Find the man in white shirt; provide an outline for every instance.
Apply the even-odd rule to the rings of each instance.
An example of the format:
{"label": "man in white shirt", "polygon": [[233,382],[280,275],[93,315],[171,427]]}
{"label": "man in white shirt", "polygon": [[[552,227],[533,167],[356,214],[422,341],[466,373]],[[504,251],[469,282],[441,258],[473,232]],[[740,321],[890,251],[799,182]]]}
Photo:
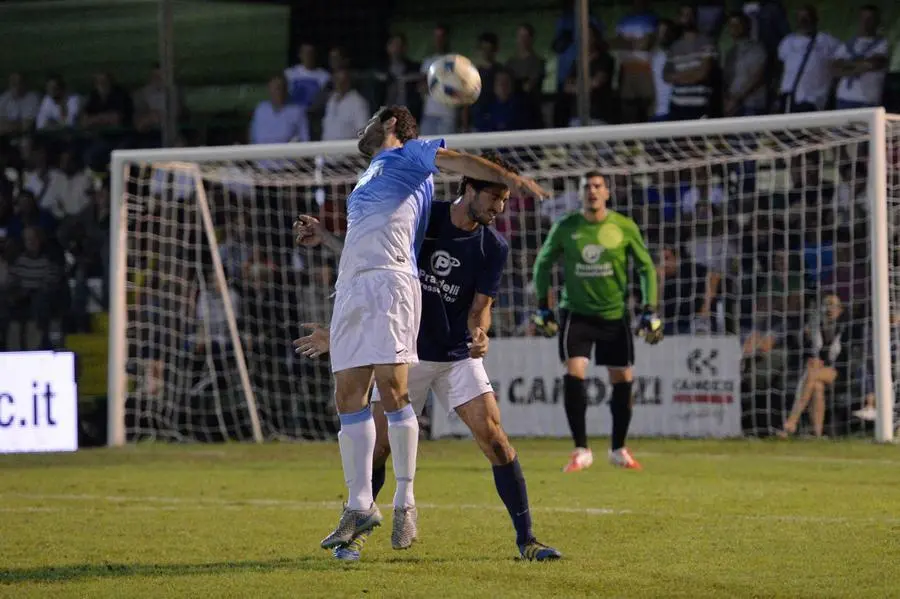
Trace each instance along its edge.
{"label": "man in white shirt", "polygon": [[37,94],[26,90],[23,78],[20,73],[15,72],[9,75],[8,84],[8,90],[0,95],[0,135],[8,133],[16,134],[26,132],[33,124],[38,111],[40,100]]}
{"label": "man in white shirt", "polygon": [[309,141],[309,131],[306,113],[301,106],[294,104],[287,104],[287,83],[284,75],[278,74],[269,81],[268,88],[270,99],[262,101],[257,105],[252,118],[249,135],[249,140],[251,144],[299,142]]}
{"label": "man in white shirt", "polygon": [[336,71],[333,77],[334,89],[327,102],[322,127],[322,141],[350,139],[356,139],[358,132],[364,129],[369,120],[369,108],[367,102],[360,93],[353,89],[349,71],[344,68]]}
{"label": "man in white shirt", "polygon": [[93,180],[86,170],[80,167],[77,160],[69,150],[61,152],[59,159],[59,168],[50,171],[48,185],[39,202],[40,208],[49,212],[58,220],[62,220],[68,217],[80,214],[90,204],[90,197],[89,192],[92,188]]}
{"label": "man in white shirt", "polygon": [[326,70],[317,66],[316,47],[309,43],[302,43],[299,49],[298,56],[300,63],[292,67],[287,68],[284,73],[287,81],[290,103],[298,105],[302,108],[307,109],[330,80],[331,76]]}
{"label": "man in white shirt", "polygon": [[815,8],[811,6],[804,6],[797,11],[797,31],[786,36],[779,45],[778,56],[783,65],[783,72],[780,88],[783,112],[789,113],[818,111],[825,108],[831,89],[832,82],[831,59],[840,44],[839,40],[826,33],[818,31],[818,17]]}
{"label": "man in white shirt", "polygon": [[36,119],[36,129],[40,130],[62,128],[75,126],[80,115],[81,103],[77,95],[67,93],[65,84],[62,78],[58,76],[52,76],[47,80],[46,93],[40,105]]}
{"label": "man in white shirt", "polygon": [[[424,136],[444,135],[454,133],[456,129],[456,108],[446,105],[434,99],[430,95],[426,95],[424,105],[422,118],[419,124],[420,134]],[[431,64],[441,56],[449,53],[449,28],[444,25],[436,25],[433,35],[434,54],[424,59],[421,65],[421,72],[426,75]]]}
{"label": "man in white shirt", "polygon": [[890,54],[887,39],[877,35],[880,18],[879,8],[873,5],[867,5],[860,8],[859,34],[837,48],[832,63],[833,73],[840,78],[836,94],[837,109],[848,109],[881,105],[883,90]]}

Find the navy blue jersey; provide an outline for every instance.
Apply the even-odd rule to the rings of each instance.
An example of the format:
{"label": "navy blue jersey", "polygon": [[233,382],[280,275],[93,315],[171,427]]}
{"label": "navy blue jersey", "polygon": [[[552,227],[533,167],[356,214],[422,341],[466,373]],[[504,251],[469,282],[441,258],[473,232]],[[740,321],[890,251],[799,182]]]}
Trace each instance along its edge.
{"label": "navy blue jersey", "polygon": [[424,361],[449,362],[467,358],[469,353],[467,345],[471,340],[468,328],[468,317],[476,292],[496,298],[508,251],[508,244],[493,228],[482,226],[473,231],[464,231],[453,225],[450,218],[450,202],[434,202],[424,240],[418,256],[419,273],[422,291],[422,314],[417,346],[419,359]]}

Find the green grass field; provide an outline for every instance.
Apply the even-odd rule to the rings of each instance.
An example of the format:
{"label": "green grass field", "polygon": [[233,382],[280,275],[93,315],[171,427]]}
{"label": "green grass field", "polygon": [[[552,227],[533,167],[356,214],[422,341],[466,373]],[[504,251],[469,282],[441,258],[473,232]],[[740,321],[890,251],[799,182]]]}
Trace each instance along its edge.
{"label": "green grass field", "polygon": [[[390,550],[389,525],[375,532],[359,564],[336,563],[317,543],[338,520],[343,487],[336,444],[190,446],[152,445],[113,450],[91,450],[65,456],[0,456],[0,596],[5,597],[429,597],[898,597],[900,588],[900,448],[858,442],[662,441],[636,440],[632,447],[645,466],[644,472],[617,471],[600,462],[586,472],[564,475],[560,472],[569,447],[561,441],[521,441],[516,444],[528,479],[537,535],[564,552],[564,561],[545,564],[517,562],[509,518],[496,497],[488,464],[470,441],[426,442],[420,448],[417,494],[420,508],[420,542],[404,553]],[[387,518],[393,484],[389,481],[381,500]]]}

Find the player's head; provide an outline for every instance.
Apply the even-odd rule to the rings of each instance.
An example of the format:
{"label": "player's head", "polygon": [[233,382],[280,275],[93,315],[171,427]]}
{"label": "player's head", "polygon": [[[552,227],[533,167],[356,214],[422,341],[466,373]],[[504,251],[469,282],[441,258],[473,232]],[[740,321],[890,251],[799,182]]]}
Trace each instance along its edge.
{"label": "player's head", "polygon": [[580,178],[580,191],[584,210],[591,212],[597,212],[603,209],[606,205],[610,195],[606,176],[599,171],[593,170],[586,173]]}
{"label": "player's head", "polygon": [[868,4],[860,7],[860,34],[869,37],[873,37],[877,34],[880,23],[880,10],[878,6],[872,4]]}
{"label": "player's head", "polygon": [[[467,216],[473,221],[481,225],[490,225],[498,215],[504,212],[510,193],[507,186],[490,182],[463,177],[459,185],[458,193],[467,211]],[[494,163],[513,173],[518,173],[518,168],[504,160],[497,154],[493,152],[483,152],[481,157]]]}
{"label": "player's head", "polygon": [[358,150],[365,156],[372,157],[380,148],[400,145],[418,137],[418,130],[416,120],[408,108],[398,105],[394,105],[380,108],[369,121],[363,130],[359,132]]}

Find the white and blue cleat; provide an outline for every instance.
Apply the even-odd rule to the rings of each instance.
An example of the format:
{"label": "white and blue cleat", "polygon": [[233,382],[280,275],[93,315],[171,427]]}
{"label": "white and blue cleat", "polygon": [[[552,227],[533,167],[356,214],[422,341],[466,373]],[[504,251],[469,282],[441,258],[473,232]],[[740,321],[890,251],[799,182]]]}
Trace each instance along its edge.
{"label": "white and blue cleat", "polygon": [[331,554],[337,559],[343,561],[348,561],[352,562],[359,561],[361,552],[371,532],[371,531],[361,533],[353,538],[348,545],[336,547]]}

